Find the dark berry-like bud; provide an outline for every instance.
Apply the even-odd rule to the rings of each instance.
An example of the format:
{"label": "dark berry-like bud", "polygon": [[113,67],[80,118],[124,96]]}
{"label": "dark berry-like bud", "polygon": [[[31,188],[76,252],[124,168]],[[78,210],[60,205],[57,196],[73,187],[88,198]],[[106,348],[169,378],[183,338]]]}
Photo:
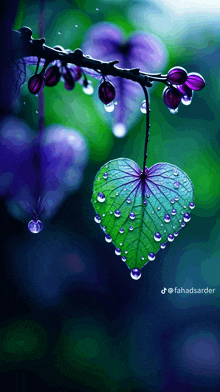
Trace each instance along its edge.
{"label": "dark berry-like bud", "polygon": [[112,83],[110,82],[105,81],[101,83],[98,90],[98,94],[101,101],[106,105],[110,103],[114,100],[115,96],[115,89]]}
{"label": "dark berry-like bud", "polygon": [[179,105],[181,101],[181,94],[177,88],[171,87],[166,87],[163,92],[163,99],[166,105],[169,109],[176,109]]}
{"label": "dark berry-like bud", "polygon": [[77,66],[75,69],[75,81],[77,81],[81,78],[82,74],[81,68]]}
{"label": "dark berry-like bud", "polygon": [[193,90],[199,91],[205,87],[205,81],[203,77],[200,74],[196,73],[189,73],[187,79],[185,83],[187,86]]}
{"label": "dark berry-like bud", "polygon": [[33,75],[29,80],[28,85],[29,92],[35,95],[40,93],[42,90],[44,86],[45,82],[45,78],[43,74],[35,74],[37,75]]}
{"label": "dark berry-like bud", "polygon": [[176,85],[180,85],[184,83],[187,79],[187,73],[185,69],[181,67],[177,66],[179,67],[174,67],[171,69],[170,70],[167,75],[167,80],[171,83]]}
{"label": "dark berry-like bud", "polygon": [[75,77],[73,69],[69,68],[67,66],[63,68],[62,75],[64,79],[64,85],[67,90],[72,90],[74,88],[75,84]]}
{"label": "dark berry-like bud", "polygon": [[55,65],[50,67],[49,67],[46,72],[45,77],[45,85],[49,87],[53,87],[54,86],[59,82],[61,74],[60,76],[60,74],[59,67]]}

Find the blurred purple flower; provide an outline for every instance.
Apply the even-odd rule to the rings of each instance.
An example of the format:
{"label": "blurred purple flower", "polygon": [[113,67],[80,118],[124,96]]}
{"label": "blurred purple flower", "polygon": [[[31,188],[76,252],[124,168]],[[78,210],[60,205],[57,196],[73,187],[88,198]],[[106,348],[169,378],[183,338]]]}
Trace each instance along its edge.
{"label": "blurred purple flower", "polygon": [[[93,58],[104,61],[108,61],[119,60],[118,68],[140,68],[140,71],[152,73],[162,69],[166,65],[167,57],[167,52],[160,39],[152,34],[142,32],[134,33],[125,41],[124,35],[121,29],[115,25],[105,22],[97,24],[88,31],[82,46],[83,54],[89,55]],[[137,120],[140,104],[143,99],[143,92],[141,87],[133,81],[117,77],[108,76],[108,78],[113,84],[115,88],[117,100],[117,105],[111,115],[113,120],[112,125],[113,129],[117,128],[117,124],[122,124],[126,127],[130,127],[133,122]],[[100,79],[101,75],[94,71],[83,68],[85,72],[92,76]],[[126,128],[123,137],[127,133]]]}
{"label": "blurred purple flower", "polygon": [[27,202],[29,206],[36,206],[39,197],[43,199],[47,198],[47,202],[42,213],[46,217],[50,217],[55,214],[56,210],[61,203],[68,192],[75,191],[81,184],[83,177],[83,171],[87,163],[88,157],[88,147],[85,139],[78,131],[58,125],[52,125],[45,129],[41,139],[35,134],[30,129],[25,123],[14,117],[5,117],[0,124],[1,132],[1,138],[0,143],[1,147],[0,162],[0,195],[5,197],[8,201],[10,212],[19,219],[23,220],[27,215],[28,211],[26,210],[24,202]]}

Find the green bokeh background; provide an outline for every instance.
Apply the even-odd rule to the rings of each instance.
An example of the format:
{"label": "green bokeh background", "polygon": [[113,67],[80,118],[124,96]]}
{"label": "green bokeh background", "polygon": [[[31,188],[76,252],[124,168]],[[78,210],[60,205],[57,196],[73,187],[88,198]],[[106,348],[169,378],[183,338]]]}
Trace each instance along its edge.
{"label": "green bokeh background", "polygon": [[[148,310],[157,322],[157,303],[154,299],[156,282],[165,287],[206,287],[215,288],[215,294],[206,297],[185,295],[167,296],[165,304],[166,316],[171,310],[178,312],[191,309],[191,321],[200,306],[212,306],[218,315],[220,303],[220,249],[220,212],[219,208],[220,188],[220,139],[219,134],[220,112],[220,70],[220,35],[213,9],[207,5],[207,10],[200,14],[192,2],[191,13],[179,14],[172,7],[160,2],[96,1],[75,1],[57,0],[46,3],[46,20],[45,37],[47,46],[59,45],[73,50],[81,46],[86,31],[97,22],[108,21],[116,24],[124,30],[126,35],[141,29],[156,34],[165,44],[170,58],[162,72],[167,73],[170,68],[179,64],[189,72],[197,72],[203,75],[207,85],[202,91],[194,93],[192,104],[188,106],[180,105],[178,114],[172,116],[161,98],[164,85],[157,84],[150,94],[151,111],[147,166],[150,167],[159,162],[168,162],[181,168],[190,178],[194,186],[195,208],[191,214],[191,221],[170,246],[158,256],[156,265],[148,263],[142,278],[148,284],[135,287],[141,298],[150,294],[152,302]],[[121,157],[132,159],[142,166],[145,136],[145,116],[138,111],[136,122],[127,135],[121,139],[115,138],[108,123],[97,109],[97,93],[98,81],[93,80],[95,91],[92,96],[86,96],[78,83],[73,91],[66,91],[61,83],[51,89],[45,89],[45,125],[56,123],[78,130],[84,135],[88,143],[90,152],[89,161],[81,187],[74,195],[70,195],[52,220],[52,224],[63,224],[74,233],[84,236],[92,243],[98,243],[108,251],[110,245],[104,243],[104,234],[94,222],[94,211],[90,201],[92,194],[93,180],[100,167],[110,160]],[[111,338],[105,328],[96,321],[86,318],[73,320],[71,317],[68,322],[63,324],[57,344],[52,354],[55,367],[65,379],[65,383],[71,388],[71,379],[82,378],[85,367],[91,375],[96,374],[94,386],[102,386],[99,390],[134,390],[137,382],[135,378],[129,379],[130,367],[135,374],[137,369],[131,359],[132,365],[124,361],[125,355],[135,359],[135,347],[129,345],[130,336],[127,329],[132,320],[133,306],[131,313],[129,307],[122,310],[120,318],[126,320],[116,338]],[[139,387],[146,391],[157,390],[164,380],[154,368],[161,369],[159,348],[156,333],[162,328],[159,322],[155,326],[153,321],[148,326],[155,341],[157,356],[154,358],[154,348],[147,350],[149,360],[146,365],[149,370],[147,379],[139,373]],[[29,95],[26,83],[22,88],[20,102],[17,103],[17,116],[24,120],[37,132],[38,126],[38,98]],[[38,28],[39,2],[21,0],[17,17],[14,26],[14,30],[26,25],[32,29],[34,38],[38,38]],[[18,356],[17,352],[10,352],[4,353],[8,359],[11,355]],[[80,221],[74,220],[78,210],[80,211]],[[26,72],[28,77],[32,76],[33,68]],[[112,263],[118,264],[118,259],[113,257]],[[102,322],[107,326],[112,323],[108,320]],[[146,10],[145,22],[143,22],[143,10]],[[57,385],[61,381],[54,375]],[[111,114],[103,112],[108,119]],[[126,266],[124,273],[129,274]]]}

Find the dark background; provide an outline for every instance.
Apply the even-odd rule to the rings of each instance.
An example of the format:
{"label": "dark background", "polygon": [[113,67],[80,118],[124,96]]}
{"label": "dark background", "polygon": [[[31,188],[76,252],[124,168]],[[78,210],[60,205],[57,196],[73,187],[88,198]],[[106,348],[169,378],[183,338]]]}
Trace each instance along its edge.
{"label": "dark background", "polygon": [[[194,185],[196,206],[191,221],[176,240],[157,256],[157,260],[144,266],[140,280],[133,281],[126,266],[115,255],[113,246],[107,244],[99,227],[93,221],[94,212],[90,201],[94,176],[101,166],[109,160],[122,156],[141,162],[144,138],[144,120],[138,117],[135,125],[124,139],[116,139],[100,114],[96,113],[92,98],[77,95],[74,102],[61,89],[56,92],[64,97],[62,101],[52,103],[49,93],[45,96],[45,124],[59,123],[72,124],[87,138],[90,150],[90,157],[81,187],[66,199],[52,219],[45,221],[43,231],[35,236],[27,230],[27,221],[19,220],[4,199],[0,200],[2,229],[1,296],[1,326],[0,377],[5,389],[18,392],[43,390],[50,391],[86,390],[125,391],[218,391],[220,379],[219,285],[220,281],[219,222],[219,196],[220,192],[219,169],[219,33],[216,20],[218,13],[212,8],[197,9],[193,2],[186,13],[161,3],[133,2],[74,2],[58,1],[46,3],[46,43],[50,46],[57,44],[73,49],[80,46],[87,29],[96,22],[107,21],[118,24],[128,33],[141,29],[156,33],[167,47],[169,58],[164,72],[177,65],[202,74],[206,81],[206,88],[194,96],[191,106],[182,108],[175,117],[169,113],[161,98],[163,87],[159,86],[151,93],[151,130],[149,167],[157,162],[170,162],[182,168],[190,177]],[[1,47],[2,59],[0,67],[1,83],[0,100],[2,113],[9,113],[8,84],[4,77],[7,66],[7,51],[10,46],[10,29],[25,25],[32,28],[34,38],[38,38],[37,31],[39,4],[35,2],[1,2]],[[17,115],[37,131],[36,98],[29,96],[25,85],[19,101],[27,100],[26,108],[18,104]],[[164,287],[215,288],[215,294],[160,294]],[[88,120],[86,124],[74,118],[71,110],[66,114],[67,102],[75,110],[86,110]],[[79,23],[80,32],[73,30],[74,19]],[[62,31],[60,36],[53,32]]]}

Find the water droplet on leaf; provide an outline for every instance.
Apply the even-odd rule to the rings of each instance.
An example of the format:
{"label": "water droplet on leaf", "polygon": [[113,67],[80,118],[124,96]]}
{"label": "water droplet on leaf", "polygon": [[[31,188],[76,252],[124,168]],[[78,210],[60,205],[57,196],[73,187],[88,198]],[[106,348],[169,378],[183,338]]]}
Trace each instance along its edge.
{"label": "water droplet on leaf", "polygon": [[131,230],[134,230],[133,226],[131,226],[130,225],[129,230],[133,231]]}
{"label": "water droplet on leaf", "polygon": [[155,254],[151,252],[148,254],[148,257],[149,261],[153,261],[155,258]]}
{"label": "water droplet on leaf", "polygon": [[115,251],[116,256],[117,255],[121,255],[121,251],[120,248],[116,248]]}
{"label": "water droplet on leaf", "polygon": [[165,243],[161,243],[160,247],[161,249],[165,249],[166,246]]}
{"label": "water droplet on leaf", "polygon": [[133,212],[132,211],[129,215],[130,219],[134,220],[135,218],[135,213]]}
{"label": "water droplet on leaf", "polygon": [[147,112],[146,107],[146,100],[143,100],[143,101],[140,108],[141,112],[145,114]]}
{"label": "water droplet on leaf", "polygon": [[102,203],[105,202],[105,197],[104,193],[100,192],[99,193],[97,196],[97,200]]}
{"label": "water droplet on leaf", "polygon": [[176,210],[174,208],[171,213],[173,214],[171,215],[176,215]]}
{"label": "water droplet on leaf", "polygon": [[180,184],[178,181],[175,181],[174,184],[174,188],[177,189],[178,189],[178,188]]}
{"label": "water droplet on leaf", "polygon": [[126,261],[126,257],[124,255],[122,258],[123,263],[124,262]]}
{"label": "water droplet on leaf", "polygon": [[169,214],[165,214],[164,219],[164,220],[166,223],[170,222],[170,215]]}
{"label": "water droplet on leaf", "polygon": [[131,199],[128,197],[127,199],[127,203],[130,204],[131,203]]}
{"label": "water droplet on leaf", "polygon": [[191,218],[189,213],[185,213],[183,217],[184,222],[189,222]]}
{"label": "water droplet on leaf", "polygon": [[112,242],[112,239],[110,235],[108,233],[105,238],[106,242],[108,242],[108,243]]}
{"label": "water droplet on leaf", "polygon": [[124,229],[122,228],[120,228],[119,231],[121,234],[124,233]]}
{"label": "water droplet on leaf", "polygon": [[136,268],[132,269],[132,270],[130,274],[132,278],[132,279],[136,280],[140,279],[141,275],[141,271],[139,269]]}
{"label": "water droplet on leaf", "polygon": [[121,214],[119,210],[116,210],[114,213],[114,214],[116,217],[120,217]]}
{"label": "water droplet on leaf", "polygon": [[178,236],[178,232],[176,232],[178,231],[174,232],[174,236],[177,237]]}
{"label": "water droplet on leaf", "polygon": [[195,205],[192,201],[190,204],[189,202],[189,207],[190,209],[194,209]]}
{"label": "water droplet on leaf", "polygon": [[161,241],[161,237],[162,238],[160,233],[158,232],[157,231],[154,235],[154,240],[158,242]]}
{"label": "water droplet on leaf", "polygon": [[106,171],[103,175],[103,178],[106,180],[108,177],[108,173]]}
{"label": "water droplet on leaf", "polygon": [[168,241],[171,242],[174,240],[174,236],[171,234],[169,234],[168,237]]}
{"label": "water droplet on leaf", "polygon": [[100,223],[101,222],[101,218],[100,215],[97,214],[94,218],[94,219],[96,223]]}
{"label": "water droplet on leaf", "polygon": [[173,173],[176,177],[179,173],[177,169],[174,169],[173,172]]}

